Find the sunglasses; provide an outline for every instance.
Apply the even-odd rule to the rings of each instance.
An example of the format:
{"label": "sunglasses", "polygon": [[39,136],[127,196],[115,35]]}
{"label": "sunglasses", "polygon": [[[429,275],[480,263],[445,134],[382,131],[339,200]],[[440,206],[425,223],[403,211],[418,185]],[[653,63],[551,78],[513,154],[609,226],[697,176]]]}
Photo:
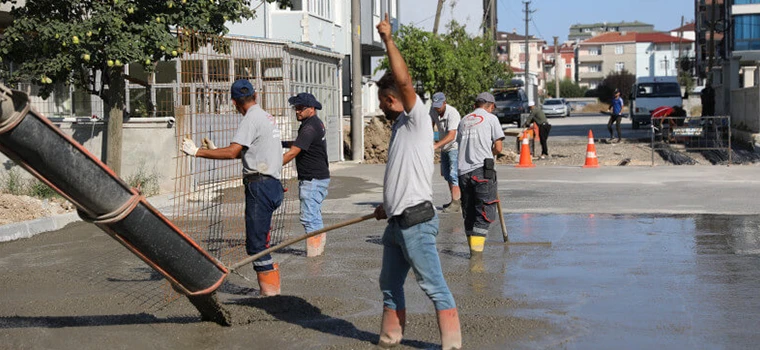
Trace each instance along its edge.
{"label": "sunglasses", "polygon": [[298,111],[302,111],[306,109],[310,108],[312,107],[308,106],[299,105],[297,106],[292,106],[293,110]]}

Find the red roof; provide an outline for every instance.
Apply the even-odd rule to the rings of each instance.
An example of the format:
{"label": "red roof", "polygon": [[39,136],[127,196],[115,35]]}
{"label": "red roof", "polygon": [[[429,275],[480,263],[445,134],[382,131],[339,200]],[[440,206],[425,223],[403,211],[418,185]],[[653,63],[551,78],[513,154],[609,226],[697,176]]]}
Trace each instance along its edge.
{"label": "red roof", "polygon": [[682,43],[690,43],[694,41],[684,38],[680,39],[677,37],[667,34],[654,32],[652,33],[636,33],[636,42],[655,43],[679,43],[679,39]]}
{"label": "red roof", "polygon": [[695,31],[695,23],[693,22],[689,23],[688,23],[681,27],[671,30],[671,32],[677,32],[682,31],[686,32],[691,31]]}
{"label": "red roof", "polygon": [[518,67],[510,67],[513,72],[516,73],[524,73],[525,70]]}

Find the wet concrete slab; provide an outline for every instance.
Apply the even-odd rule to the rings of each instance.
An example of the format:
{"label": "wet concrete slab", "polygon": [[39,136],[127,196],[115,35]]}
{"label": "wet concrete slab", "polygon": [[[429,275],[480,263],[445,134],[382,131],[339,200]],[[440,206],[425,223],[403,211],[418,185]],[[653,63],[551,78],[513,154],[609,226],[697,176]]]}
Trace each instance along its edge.
{"label": "wet concrete slab", "polygon": [[[445,275],[460,310],[466,349],[539,348],[588,349],[697,348],[753,349],[760,341],[757,326],[760,322],[760,220],[757,216],[695,215],[627,215],[510,213],[506,217],[511,242],[551,242],[551,245],[503,245],[498,227],[494,224],[482,257],[470,258],[459,214],[442,214],[438,246]],[[283,297],[261,298],[255,295],[256,283],[232,275],[220,295],[235,318],[235,326],[227,328],[200,321],[190,304],[182,299],[157,307],[144,292],[156,286],[156,276],[93,225],[77,224],[26,240],[0,244],[0,342],[9,348],[185,348],[370,349],[378,336],[382,299],[376,282],[379,275],[383,222],[368,221],[329,233],[325,256],[307,259],[299,252],[300,246],[275,255],[283,270]],[[410,274],[406,286],[409,320],[403,348],[433,349],[439,343],[433,308]],[[324,217],[327,225],[359,215],[331,214]],[[250,267],[241,273],[252,277]]]}

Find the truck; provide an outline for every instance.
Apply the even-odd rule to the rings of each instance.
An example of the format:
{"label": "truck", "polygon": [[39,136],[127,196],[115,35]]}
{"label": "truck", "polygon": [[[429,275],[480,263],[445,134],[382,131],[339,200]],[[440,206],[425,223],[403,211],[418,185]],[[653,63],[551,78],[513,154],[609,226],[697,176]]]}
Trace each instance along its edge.
{"label": "truck", "polygon": [[633,86],[629,98],[629,107],[633,129],[639,129],[642,124],[651,124],[651,111],[661,106],[676,107],[682,107],[683,99],[680,86],[677,77],[669,76],[657,76],[653,77],[639,77]]}

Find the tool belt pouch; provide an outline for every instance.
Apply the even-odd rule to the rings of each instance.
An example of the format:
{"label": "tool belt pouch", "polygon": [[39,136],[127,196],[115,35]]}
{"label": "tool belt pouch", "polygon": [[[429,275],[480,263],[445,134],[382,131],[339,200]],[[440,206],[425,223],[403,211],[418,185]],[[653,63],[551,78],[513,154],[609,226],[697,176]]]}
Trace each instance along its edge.
{"label": "tool belt pouch", "polygon": [[484,172],[484,178],[490,180],[495,180],[496,174],[494,166],[494,159],[485,159],[483,168]]}
{"label": "tool belt pouch", "polygon": [[433,205],[430,201],[426,201],[414,206],[406,208],[398,217],[398,224],[402,229],[406,229],[415,225],[431,220],[435,215],[435,210]]}

